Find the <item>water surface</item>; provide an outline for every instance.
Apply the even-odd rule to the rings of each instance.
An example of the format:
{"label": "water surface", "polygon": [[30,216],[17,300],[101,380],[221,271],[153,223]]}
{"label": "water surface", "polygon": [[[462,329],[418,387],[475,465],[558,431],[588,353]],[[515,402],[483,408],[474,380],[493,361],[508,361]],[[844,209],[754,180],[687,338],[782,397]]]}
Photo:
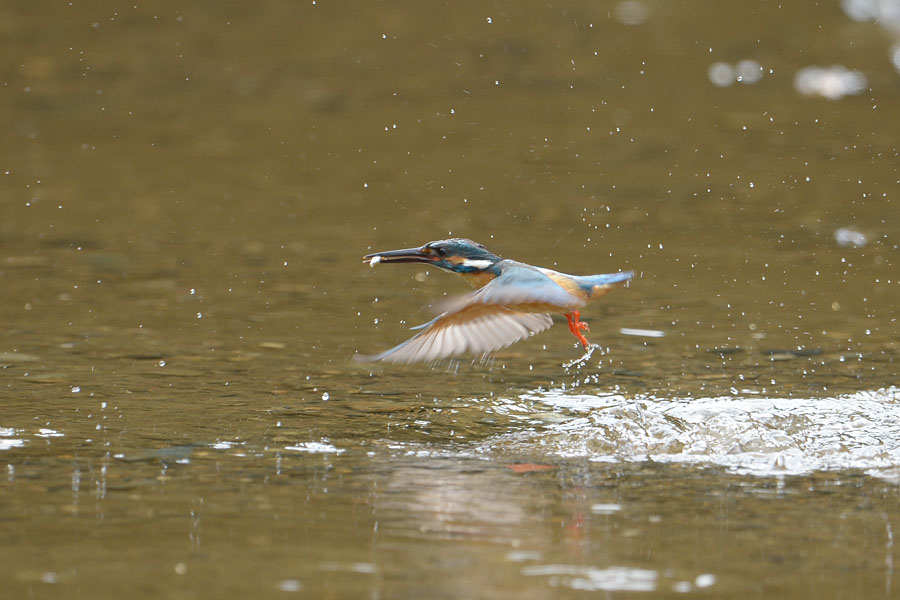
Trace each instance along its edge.
{"label": "water surface", "polygon": [[[11,4],[1,9],[0,121],[7,133],[0,147],[0,466],[1,582],[16,597],[204,597],[214,595],[398,598],[555,597],[704,594],[719,597],[893,597],[900,449],[898,445],[898,188],[896,32],[853,3],[742,4],[707,7],[652,2],[338,5],[320,3],[193,4],[181,7]],[[583,311],[598,349],[585,361],[563,325],[491,356],[404,367],[358,364],[352,356],[388,348],[430,317],[429,302],[466,291],[464,281],[414,265],[364,266],[361,255],[451,236],[472,237],[503,256],[578,274],[635,269],[636,280]]]}

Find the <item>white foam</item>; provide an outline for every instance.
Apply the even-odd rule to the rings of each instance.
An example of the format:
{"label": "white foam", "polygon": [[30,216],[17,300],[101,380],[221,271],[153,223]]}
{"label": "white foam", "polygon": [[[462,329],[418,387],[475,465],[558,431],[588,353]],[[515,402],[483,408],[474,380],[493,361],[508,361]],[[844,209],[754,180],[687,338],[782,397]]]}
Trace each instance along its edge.
{"label": "white foam", "polygon": [[619,394],[575,394],[556,389],[524,394],[513,406],[523,409],[531,402],[532,418],[539,417],[543,404],[566,410],[568,418],[549,420],[539,432],[508,433],[506,441],[533,444],[533,436],[540,435],[542,448],[559,456],[579,456],[604,462],[649,460],[663,462],[720,465],[738,473],[771,474],[801,474],[819,470],[862,469],[882,478],[900,480],[900,388],[893,387],[830,398],[774,398],[740,395],[722,397],[665,399],[648,396],[629,397]]}
{"label": "white foam", "polygon": [[345,449],[340,449],[324,441],[322,442],[308,442],[297,444],[293,446],[286,446],[284,450],[314,453],[335,453],[339,454],[345,452]]}

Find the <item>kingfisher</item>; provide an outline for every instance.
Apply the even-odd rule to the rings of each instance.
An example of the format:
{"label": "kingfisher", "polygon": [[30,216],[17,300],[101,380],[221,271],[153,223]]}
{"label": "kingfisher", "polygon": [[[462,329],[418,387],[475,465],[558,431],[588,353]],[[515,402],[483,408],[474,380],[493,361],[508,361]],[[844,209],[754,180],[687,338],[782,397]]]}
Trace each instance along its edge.
{"label": "kingfisher", "polygon": [[499,257],[471,239],[453,238],[429,242],[420,247],[373,253],[364,256],[363,261],[372,267],[380,263],[422,263],[461,275],[476,291],[437,304],[439,315],[427,323],[411,328],[418,331],[412,338],[392,348],[372,356],[356,355],[358,360],[400,363],[428,362],[466,353],[488,354],[552,327],[551,313],[561,313],[566,317],[569,329],[587,351],[590,345],[582,331],[589,331],[588,324],[580,320],[580,309],[589,302],[609,292],[617,285],[628,281],[634,276],[634,271],[582,276],[571,275]]}

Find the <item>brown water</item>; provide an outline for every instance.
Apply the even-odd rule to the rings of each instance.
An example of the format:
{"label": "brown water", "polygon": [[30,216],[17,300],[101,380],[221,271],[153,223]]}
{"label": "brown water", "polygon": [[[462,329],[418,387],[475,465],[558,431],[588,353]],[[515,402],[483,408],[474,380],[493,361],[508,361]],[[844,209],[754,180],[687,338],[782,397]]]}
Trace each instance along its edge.
{"label": "brown water", "polygon": [[[896,35],[872,22],[854,22],[835,4],[726,3],[715,7],[651,2],[384,4],[316,3],[141,5],[11,3],[0,8],[0,124],[0,315],[0,502],[2,586],[11,597],[128,597],[507,598],[700,594],[716,597],[896,597],[894,537],[900,529],[900,391],[898,384],[900,269],[898,74],[887,59]],[[412,265],[363,266],[360,255],[450,236],[472,237],[504,256],[577,274],[636,269],[636,281],[583,311],[601,348],[584,361],[562,325],[489,358],[404,367],[357,364],[351,355],[385,349],[429,317],[428,301],[467,289],[461,280]],[[863,91],[829,99],[799,94],[793,76],[803,67],[836,64],[865,74]],[[711,83],[711,65],[753,59],[762,67],[729,87]]]}

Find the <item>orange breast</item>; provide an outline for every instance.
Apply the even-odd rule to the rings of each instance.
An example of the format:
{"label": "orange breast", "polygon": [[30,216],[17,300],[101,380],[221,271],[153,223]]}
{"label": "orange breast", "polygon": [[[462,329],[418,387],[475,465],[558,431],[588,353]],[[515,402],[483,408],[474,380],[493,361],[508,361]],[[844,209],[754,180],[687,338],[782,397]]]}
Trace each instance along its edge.
{"label": "orange breast", "polygon": [[485,272],[477,272],[473,273],[459,273],[472,287],[477,289],[482,287],[495,278],[495,275]]}
{"label": "orange breast", "polygon": [[546,270],[544,274],[573,296],[586,302],[591,298],[572,278],[560,273],[554,271]]}
{"label": "orange breast", "polygon": [[506,308],[517,311],[529,313],[562,313],[574,308],[572,307],[564,307],[546,303],[529,303],[527,304],[518,304],[510,305]]}

